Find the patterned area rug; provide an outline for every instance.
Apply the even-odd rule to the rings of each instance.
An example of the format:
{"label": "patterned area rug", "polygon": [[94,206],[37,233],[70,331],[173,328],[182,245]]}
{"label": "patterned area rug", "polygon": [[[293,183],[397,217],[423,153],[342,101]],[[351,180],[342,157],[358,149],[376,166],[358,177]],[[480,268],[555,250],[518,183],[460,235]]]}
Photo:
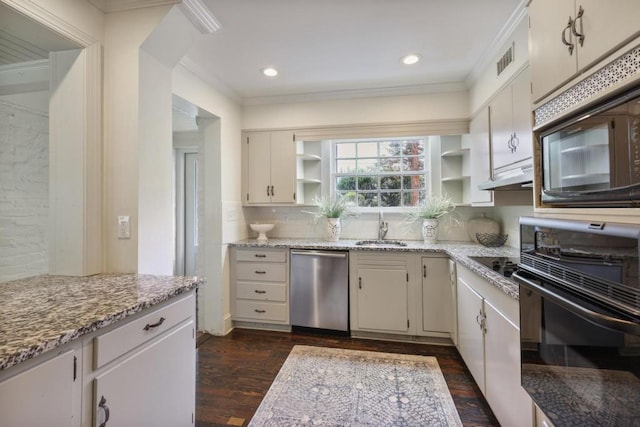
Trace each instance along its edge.
{"label": "patterned area rug", "polygon": [[254,426],[293,426],[312,425],[335,426],[462,426],[461,422],[436,359],[432,357],[304,346],[295,346],[289,355],[249,425]]}

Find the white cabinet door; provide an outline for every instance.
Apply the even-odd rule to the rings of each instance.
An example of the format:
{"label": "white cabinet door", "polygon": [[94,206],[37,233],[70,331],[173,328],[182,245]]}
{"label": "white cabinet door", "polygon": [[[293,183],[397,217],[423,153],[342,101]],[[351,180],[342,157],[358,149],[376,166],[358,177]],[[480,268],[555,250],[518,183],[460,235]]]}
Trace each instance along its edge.
{"label": "white cabinet door", "polygon": [[270,148],[270,132],[256,132],[248,135],[245,142],[246,146],[246,164],[247,170],[245,175],[247,178],[247,195],[244,200],[249,204],[262,204],[269,203],[271,199],[270,195],[271,175]]}
{"label": "white cabinet door", "polygon": [[511,82],[513,99],[512,104],[513,108],[512,113],[512,128],[516,139],[514,152],[511,155],[510,161],[514,163],[528,159],[533,157],[532,117],[531,88],[530,68],[528,66]]}
{"label": "white cabinet door", "polygon": [[79,405],[74,402],[74,350],[69,350],[20,374],[0,383],[0,426],[22,427],[45,426],[57,427],[79,425],[79,416],[75,412]]}
{"label": "white cabinet door", "polygon": [[469,126],[469,130],[471,139],[470,152],[470,161],[471,174],[470,183],[471,187],[470,191],[472,204],[490,204],[493,200],[493,192],[478,189],[478,185],[491,180],[491,159],[489,127],[489,110],[486,106],[472,119]]}
{"label": "white cabinet door", "polygon": [[509,84],[501,90],[492,100],[490,104],[490,122],[493,165],[494,170],[512,163],[509,143],[513,132],[512,123],[512,88]]}
{"label": "white cabinet door", "polygon": [[358,282],[350,286],[357,286],[357,323],[358,329],[406,333],[409,329],[407,269],[358,268],[357,272]]}
{"label": "white cabinet door", "polygon": [[107,426],[192,426],[194,413],[195,391],[195,362],[195,343],[194,324],[191,320],[159,338],[94,379],[94,419],[96,427],[104,422],[108,413]]}
{"label": "white cabinet door", "polygon": [[517,427],[531,427],[533,423],[533,408],[531,399],[520,384],[520,341],[519,328],[486,300],[484,306],[486,317],[485,346],[486,374],[485,396],[501,425]]}
{"label": "white cabinet door", "polygon": [[449,260],[446,258],[422,257],[422,330],[426,332],[443,332],[451,334],[453,330],[454,317],[453,312],[453,303],[450,285],[449,270]]}
{"label": "white cabinet door", "polygon": [[259,204],[282,203],[293,204],[295,200],[296,176],[296,149],[293,131],[276,131],[274,132],[253,132],[247,135],[245,141],[245,165],[247,169],[244,174],[247,181],[245,200],[247,204]]}
{"label": "white cabinet door", "polygon": [[296,147],[293,132],[288,131],[271,132],[270,158],[271,164],[271,203],[295,203],[296,179]]}
{"label": "white cabinet door", "polygon": [[591,0],[576,0],[576,17],[581,6],[583,10],[582,24],[578,18],[577,27],[578,32],[582,29],[585,36],[583,45],[579,47],[578,58],[578,70],[583,69],[598,60],[609,51],[624,42],[640,34],[640,25],[638,21],[640,14],[640,2],[636,0],[617,0],[613,1]]}
{"label": "white cabinet door", "polygon": [[567,28],[570,18],[574,19],[574,0],[533,0],[529,6],[530,30],[529,54],[532,82],[533,100],[537,101],[551,91],[569,79],[577,72],[577,54],[575,46],[571,55],[567,46],[563,45],[562,40],[563,32],[567,42],[575,44],[575,38]]}
{"label": "white cabinet door", "polygon": [[507,86],[501,90],[491,102],[490,106],[491,116],[491,139],[493,158],[493,166],[494,170],[520,162],[531,158],[533,153],[532,138],[531,109],[530,80],[530,74],[528,66]]}
{"label": "white cabinet door", "polygon": [[464,279],[458,276],[457,283],[457,301],[458,323],[458,343],[457,347],[464,361],[479,387],[481,391],[485,392],[485,373],[484,368],[485,364],[484,349],[483,324],[483,297],[478,294],[469,284],[465,283]]}

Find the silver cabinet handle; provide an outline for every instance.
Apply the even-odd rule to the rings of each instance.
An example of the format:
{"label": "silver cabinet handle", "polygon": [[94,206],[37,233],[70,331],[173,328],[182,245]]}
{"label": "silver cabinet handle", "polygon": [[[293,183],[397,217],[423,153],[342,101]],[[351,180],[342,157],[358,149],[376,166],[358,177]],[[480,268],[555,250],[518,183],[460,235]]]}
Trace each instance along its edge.
{"label": "silver cabinet handle", "polygon": [[574,44],[568,41],[567,42],[566,35],[568,29],[569,31],[570,36],[571,34],[572,28],[574,24],[574,22],[570,16],[566,27],[563,30],[561,34],[561,39],[563,44],[568,47],[569,54],[572,55],[574,48]]}
{"label": "silver cabinet handle", "polygon": [[151,324],[146,324],[143,330],[147,331],[151,329],[159,326],[163,324],[166,319],[163,317],[161,317],[158,322]]}
{"label": "silver cabinet handle", "polygon": [[345,258],[349,255],[344,252],[334,252],[306,250],[299,251],[295,250],[291,250],[291,255],[314,256],[320,257],[339,258]]}
{"label": "silver cabinet handle", "polygon": [[99,427],[106,427],[108,420],[109,422],[110,414],[109,409],[107,405],[106,404],[106,399],[102,396],[98,405],[98,406],[102,411],[104,414],[104,418],[103,422],[99,424]]}
{"label": "silver cabinet handle", "polygon": [[[573,23],[571,31],[574,36],[577,37],[579,45],[583,46],[584,39],[585,37],[583,33],[583,24],[582,20],[584,12],[584,10],[580,4],[578,13]],[[576,27],[577,27],[578,20],[580,20],[580,31],[582,32],[578,32]]]}

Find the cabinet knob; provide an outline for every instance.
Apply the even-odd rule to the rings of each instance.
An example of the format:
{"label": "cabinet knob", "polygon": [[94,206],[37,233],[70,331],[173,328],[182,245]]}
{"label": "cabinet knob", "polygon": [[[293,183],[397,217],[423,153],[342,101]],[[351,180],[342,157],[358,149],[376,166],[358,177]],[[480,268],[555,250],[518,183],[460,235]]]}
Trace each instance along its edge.
{"label": "cabinet knob", "polygon": [[106,427],[108,421],[110,417],[110,414],[108,406],[106,404],[106,399],[102,396],[98,405],[99,409],[97,415],[97,420],[99,427]]}

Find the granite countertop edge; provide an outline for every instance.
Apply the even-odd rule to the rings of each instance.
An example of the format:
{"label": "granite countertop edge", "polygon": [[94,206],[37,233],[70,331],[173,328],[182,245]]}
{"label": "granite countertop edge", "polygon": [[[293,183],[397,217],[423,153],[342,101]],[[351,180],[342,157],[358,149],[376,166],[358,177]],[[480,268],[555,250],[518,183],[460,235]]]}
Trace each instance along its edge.
{"label": "granite countertop edge", "polygon": [[[0,287],[5,286],[18,286],[23,283],[27,285],[35,281],[39,283],[48,282],[55,282],[59,284],[66,281],[75,285],[79,283],[94,285],[102,280],[109,283],[114,280],[131,281],[131,286],[135,286],[139,280],[149,283],[155,281],[160,284],[160,289],[154,289],[152,294],[142,297],[134,304],[124,304],[116,310],[92,319],[88,322],[79,322],[71,327],[61,328],[58,333],[49,333],[47,337],[40,338],[31,336],[28,341],[38,343],[24,346],[14,343],[8,346],[3,345],[10,339],[0,339],[0,372],[89,334],[111,325],[123,319],[197,288],[204,282],[204,278],[192,277],[183,277],[125,274],[99,274],[93,276],[79,277],[44,275],[15,280],[10,282],[0,283]],[[0,329],[0,335],[8,331]],[[5,312],[0,311],[0,315],[6,314],[6,309]],[[14,347],[7,352],[7,347]],[[166,282],[166,288],[161,284]]]}
{"label": "granite countertop edge", "polygon": [[247,239],[229,243],[229,247],[246,248],[300,249],[335,250],[349,250],[382,252],[386,251],[401,252],[442,253],[447,255],[483,278],[513,299],[519,300],[519,294],[518,285],[512,280],[505,277],[468,257],[471,256],[504,257],[519,257],[519,249],[504,246],[500,247],[487,247],[472,242],[440,241],[434,244],[427,244],[420,241],[402,240],[408,246],[398,246],[393,244],[383,245],[355,245],[360,240],[341,240],[334,242],[321,240],[299,239],[274,239],[259,241],[255,239]]}

